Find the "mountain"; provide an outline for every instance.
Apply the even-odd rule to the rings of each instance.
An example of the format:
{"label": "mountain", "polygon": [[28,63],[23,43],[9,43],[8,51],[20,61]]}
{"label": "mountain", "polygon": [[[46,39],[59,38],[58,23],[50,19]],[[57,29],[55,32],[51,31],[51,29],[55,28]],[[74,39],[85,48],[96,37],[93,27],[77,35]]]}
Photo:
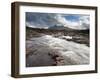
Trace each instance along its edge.
{"label": "mountain", "polygon": [[63,26],[65,25],[59,24],[57,24],[53,26],[48,28],[48,29],[61,30],[66,30],[69,31],[67,30],[71,31],[73,30],[73,29]]}
{"label": "mountain", "polygon": [[48,28],[49,29],[54,29],[61,30],[65,27],[61,24],[57,24],[53,26]]}

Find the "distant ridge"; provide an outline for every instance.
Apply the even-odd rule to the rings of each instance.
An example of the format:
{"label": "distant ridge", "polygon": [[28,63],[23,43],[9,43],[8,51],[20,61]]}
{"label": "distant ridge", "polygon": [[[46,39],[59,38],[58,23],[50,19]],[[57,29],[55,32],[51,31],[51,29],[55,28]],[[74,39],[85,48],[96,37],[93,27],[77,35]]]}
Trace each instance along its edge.
{"label": "distant ridge", "polygon": [[78,32],[85,33],[89,33],[89,29],[83,30],[79,30],[73,29],[66,27],[64,27],[60,29],[60,25],[58,30],[58,27],[57,29],[55,28],[50,28],[46,29],[42,28],[34,28],[26,26],[27,29],[32,30],[38,30],[43,31],[41,30],[45,31],[43,30],[48,31],[59,31],[63,32],[61,31],[72,32]]}

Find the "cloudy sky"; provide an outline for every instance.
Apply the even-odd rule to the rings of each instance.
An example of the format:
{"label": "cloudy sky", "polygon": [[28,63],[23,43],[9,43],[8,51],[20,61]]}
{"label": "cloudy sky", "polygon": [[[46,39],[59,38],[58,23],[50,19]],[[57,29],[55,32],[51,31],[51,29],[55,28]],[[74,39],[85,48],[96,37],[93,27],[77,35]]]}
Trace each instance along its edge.
{"label": "cloudy sky", "polygon": [[67,27],[74,29],[89,29],[90,25],[90,16],[89,15],[85,15],[79,14],[81,15],[77,14],[66,14],[52,13],[40,13],[26,12],[26,26],[27,26],[35,28],[48,28],[58,24],[64,25],[62,26]]}

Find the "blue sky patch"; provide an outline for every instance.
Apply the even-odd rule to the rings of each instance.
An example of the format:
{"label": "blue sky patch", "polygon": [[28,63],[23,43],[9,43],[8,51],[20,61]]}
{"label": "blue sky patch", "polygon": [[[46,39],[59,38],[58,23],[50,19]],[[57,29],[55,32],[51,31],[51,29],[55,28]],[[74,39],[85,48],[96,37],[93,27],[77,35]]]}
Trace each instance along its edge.
{"label": "blue sky patch", "polygon": [[70,15],[66,15],[62,16],[66,18],[64,19],[66,19],[73,22],[75,21],[75,22],[79,21],[80,15],[76,15],[72,14],[73,15],[68,14]]}

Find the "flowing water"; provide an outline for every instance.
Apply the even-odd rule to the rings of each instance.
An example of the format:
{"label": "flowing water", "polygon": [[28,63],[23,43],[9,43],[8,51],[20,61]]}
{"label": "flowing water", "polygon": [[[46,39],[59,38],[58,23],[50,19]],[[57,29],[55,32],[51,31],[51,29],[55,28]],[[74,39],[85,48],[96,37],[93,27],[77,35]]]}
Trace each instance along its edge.
{"label": "flowing water", "polygon": [[56,38],[50,35],[44,35],[40,37],[35,37],[31,38],[26,41],[26,65],[27,67],[42,66],[50,66],[57,65],[55,66],[60,65],[76,65],[89,64],[89,47],[84,44],[77,43],[72,41],[64,40],[66,39],[58,38],[56,36]]}

